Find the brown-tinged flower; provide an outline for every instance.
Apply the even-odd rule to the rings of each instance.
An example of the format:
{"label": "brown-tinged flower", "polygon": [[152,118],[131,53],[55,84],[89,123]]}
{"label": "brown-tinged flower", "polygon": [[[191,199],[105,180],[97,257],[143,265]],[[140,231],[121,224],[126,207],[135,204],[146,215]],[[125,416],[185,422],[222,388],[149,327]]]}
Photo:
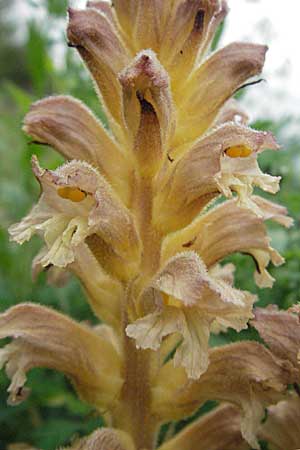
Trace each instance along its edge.
{"label": "brown-tinged flower", "polygon": [[81,102],[69,96],[52,96],[34,103],[25,117],[23,129],[28,135],[32,136],[35,142],[50,145],[58,151],[68,160],[72,159],[85,161],[96,167],[116,190],[118,194],[125,203],[128,202],[131,194],[130,187],[130,180],[132,168],[130,166],[130,162],[112,135],[107,132],[101,123],[91,111]]}
{"label": "brown-tinged flower", "polygon": [[201,215],[185,228],[167,236],[163,243],[162,256],[163,262],[178,252],[185,252],[187,248],[196,252],[200,255],[207,267],[209,268],[229,255],[238,252],[251,255],[255,262],[256,266],[255,278],[258,285],[262,287],[272,286],[274,280],[265,269],[270,261],[276,265],[282,264],[284,260],[270,245],[270,239],[264,222],[269,219],[287,227],[291,226],[293,222],[291,218],[287,216],[287,210],[279,205],[256,196],[252,196],[251,201],[262,213],[261,217],[257,216],[252,210],[240,208],[236,200],[226,201]]}
{"label": "brown-tinged flower", "polygon": [[265,132],[258,132],[237,124],[229,123],[221,126],[205,137],[196,142],[177,162],[173,162],[157,186],[157,194],[154,199],[154,218],[156,226],[166,233],[186,226],[210,201],[221,193],[228,197],[232,197],[232,191],[237,193],[240,205],[251,209],[261,215],[262,213],[255,203],[251,201],[251,195],[253,191],[253,186],[258,186],[267,191],[275,193],[279,188],[279,179],[262,173],[257,165],[256,154],[266,148],[278,149],[272,135]]}
{"label": "brown-tinged flower", "polygon": [[110,126],[120,141],[125,141],[123,131],[124,125],[121,106],[121,87],[118,81],[118,73],[130,62],[130,56],[118,30],[106,14],[92,7],[84,10],[77,10],[69,8],[69,23],[67,33],[71,45],[75,46],[89,69],[102,100],[110,122]]}
{"label": "brown-tinged flower", "polygon": [[287,386],[295,381],[296,374],[291,364],[287,361],[283,361],[274,356],[271,352],[259,343],[246,341],[232,344],[210,350],[210,363],[206,372],[201,376],[199,380],[189,381],[182,369],[172,367],[171,361],[164,365],[158,373],[153,389],[153,400],[152,409],[166,421],[176,419],[193,412],[203,403],[209,399],[228,402],[238,406],[242,412],[241,431],[244,438],[254,449],[259,449],[256,436],[261,421],[265,414],[265,407],[282,399]]}
{"label": "brown-tinged flower", "polygon": [[27,372],[33,367],[43,367],[52,368],[63,372],[69,377],[81,398],[100,409],[110,407],[114,404],[122,386],[121,365],[121,357],[110,340],[85,325],[78,324],[67,317],[48,308],[34,304],[27,303],[17,305],[0,315],[0,338],[12,337],[14,341],[0,349],[0,360],[1,366],[6,365],[6,371],[11,383],[8,389],[9,395],[8,403],[17,404],[25,399],[29,392],[25,385]]}
{"label": "brown-tinged flower", "polygon": [[[175,109],[173,103],[170,86],[170,79],[168,73],[161,64],[153,51],[147,50],[139,53],[131,63],[119,75],[119,79],[122,86],[123,96],[123,110],[125,122],[129,132],[134,138],[137,134],[143,115],[150,115],[152,108],[153,121],[156,117],[158,133],[160,134],[161,146],[166,146],[174,131],[175,127]],[[155,154],[158,150],[154,146],[149,153],[148,157],[156,157],[158,162],[162,160],[162,154]],[[138,160],[148,165],[147,155],[143,154],[137,154]],[[146,133],[149,140],[151,133]],[[134,150],[139,151],[135,146]],[[148,144],[151,147],[150,141]]]}
{"label": "brown-tinged flower", "polygon": [[[186,148],[186,143],[194,141],[200,135],[208,130],[212,125],[220,109],[224,104],[247,79],[261,72],[264,62],[267,47],[259,45],[238,42],[229,45],[213,54],[209,57],[200,65],[193,70],[190,76],[182,89],[175,92],[174,97],[175,103],[178,104],[178,129],[174,143],[175,147]],[[184,119],[187,115],[189,120]]]}
{"label": "brown-tinged flower", "polygon": [[265,308],[256,308],[254,312],[255,318],[251,321],[251,325],[256,328],[262,338],[274,354],[283,359],[289,360],[298,371],[299,382],[300,380],[300,368],[299,364],[300,358],[300,309],[298,305],[294,306],[287,311],[279,310],[277,305],[270,305]]}
{"label": "brown-tinged flower", "polygon": [[238,331],[247,327],[247,323],[252,314],[252,307],[255,297],[249,293],[234,289],[220,277],[216,277],[208,272],[204,264],[198,255],[192,252],[182,252],[166,262],[165,266],[156,276],[145,291],[141,295],[139,301],[143,310],[152,309],[152,311],[132,324],[128,325],[126,329],[127,335],[136,339],[136,343],[139,348],[150,348],[154,351],[158,349],[164,337],[174,333],[179,333],[182,337],[182,343],[176,351],[174,359],[175,366],[182,365],[186,370],[189,377],[196,379],[208,368],[208,344],[211,326],[215,321],[226,327],[232,327]]}
{"label": "brown-tinged flower", "polygon": [[39,166],[37,159],[33,158],[33,170],[42,188],[42,194],[38,203],[32,210],[20,223],[10,227],[11,238],[20,244],[29,240],[33,234],[39,233],[43,236],[48,250],[39,263],[44,267],[54,265],[60,267],[65,267],[74,262],[76,248],[85,241],[88,236],[97,235],[122,259],[126,260],[126,267],[130,270],[130,258],[133,264],[132,270],[139,259],[139,240],[133,217],[129,210],[124,206],[107,181],[96,169],[87,163],[74,160],[68,163],[54,171],[43,169]]}

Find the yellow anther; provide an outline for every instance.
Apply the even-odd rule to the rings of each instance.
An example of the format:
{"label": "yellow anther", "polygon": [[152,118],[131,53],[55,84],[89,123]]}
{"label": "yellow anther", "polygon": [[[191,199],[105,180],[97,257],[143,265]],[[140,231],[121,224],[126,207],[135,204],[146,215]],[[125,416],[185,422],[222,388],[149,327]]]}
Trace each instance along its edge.
{"label": "yellow anther", "polygon": [[182,308],[183,304],[181,301],[172,296],[169,296],[165,294],[161,294],[163,295],[163,301],[165,306],[170,306],[178,308]]}
{"label": "yellow anther", "polygon": [[242,158],[250,156],[252,152],[251,148],[248,147],[243,145],[238,145],[236,146],[230,147],[225,150],[225,154],[230,157],[233,158],[241,157]]}
{"label": "yellow anther", "polygon": [[69,200],[73,202],[80,202],[84,200],[86,198],[87,194],[83,191],[78,188],[66,186],[58,189],[57,192],[58,194],[61,198]]}

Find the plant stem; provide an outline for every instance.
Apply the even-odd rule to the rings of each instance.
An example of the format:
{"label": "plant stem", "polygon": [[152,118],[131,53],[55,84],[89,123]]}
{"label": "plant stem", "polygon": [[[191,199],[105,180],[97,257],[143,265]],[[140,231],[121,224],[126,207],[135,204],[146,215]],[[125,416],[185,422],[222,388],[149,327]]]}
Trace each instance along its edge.
{"label": "plant stem", "polygon": [[152,415],[150,410],[151,394],[150,376],[151,368],[151,351],[137,350],[134,341],[125,336],[124,339],[124,348],[126,357],[125,368],[125,381],[123,387],[121,398],[121,410],[115,414],[117,427],[129,433],[133,439],[137,450],[152,450],[155,445],[157,423],[157,419]]}
{"label": "plant stem", "polygon": [[[123,314],[123,331],[124,377],[125,381],[123,387],[121,398],[121,409],[114,413],[116,426],[130,434],[134,441],[137,450],[151,450],[155,448],[156,433],[158,426],[158,419],[151,412],[151,375],[157,363],[152,351],[137,349],[134,341],[126,336],[125,330],[128,324],[128,310],[125,306]],[[126,289],[129,297],[127,305],[132,304],[138,305],[138,298],[131,298],[132,295],[139,295],[145,285],[159,268],[162,236],[152,227],[152,206],[153,196],[151,179],[142,177],[137,180],[133,205],[142,242],[142,254],[139,277],[135,280],[137,289]]]}

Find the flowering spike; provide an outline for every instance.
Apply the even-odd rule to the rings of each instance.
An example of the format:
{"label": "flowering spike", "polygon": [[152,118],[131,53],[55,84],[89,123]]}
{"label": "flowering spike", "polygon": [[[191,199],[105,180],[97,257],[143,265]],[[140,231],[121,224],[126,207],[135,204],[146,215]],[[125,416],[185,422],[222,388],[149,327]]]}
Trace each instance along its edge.
{"label": "flowering spike", "polygon": [[[108,132],[89,109],[80,102],[67,96],[54,96],[34,103],[24,119],[24,130],[36,142],[49,145],[62,154],[68,162],[54,170],[41,168],[35,156],[32,161],[33,171],[41,187],[41,195],[37,203],[25,218],[9,228],[11,239],[21,244],[37,233],[45,243],[33,262],[33,276],[47,269],[48,280],[61,285],[72,271],[81,281],[91,308],[102,324],[94,328],[78,324],[51,310],[37,305],[19,305],[0,316],[0,338],[12,337],[14,341],[0,350],[0,359],[12,381],[10,398],[15,404],[29,393],[23,388],[28,370],[39,365],[61,370],[69,376],[80,396],[99,409],[104,407],[115,429],[96,430],[91,436],[73,442],[70,449],[141,450],[154,448],[158,427],[162,421],[183,418],[208,400],[233,403],[239,410],[223,406],[162,446],[161,450],[193,449],[205,438],[204,448],[221,448],[216,441],[226,424],[223,410],[233,419],[229,434],[244,448],[239,430],[252,448],[259,449],[257,434],[265,408],[281,399],[288,385],[299,381],[298,315],[270,310],[252,312],[256,296],[234,287],[234,264],[221,265],[224,258],[237,252],[249,255],[256,261],[255,282],[262,287],[272,286],[273,280],[267,269],[270,262],[278,266],[284,259],[271,247],[265,222],[270,219],[286,227],[293,225],[285,208],[252,194],[256,186],[269,193],[278,192],[280,178],[263,173],[258,166],[258,155],[266,149],[278,150],[279,146],[271,133],[248,128],[249,117],[232,97],[248,80],[262,72],[267,46],[236,42],[208,55],[216,30],[228,12],[227,0],[89,0],[85,10],[69,8],[68,43],[78,51],[90,72],[106,113],[109,127]],[[229,327],[240,332],[254,318],[252,323],[260,332],[272,351],[257,343],[247,342],[210,349],[210,333],[225,333]],[[208,436],[214,417],[222,419],[218,433]],[[215,199],[222,200],[216,207],[210,203]],[[271,321],[281,326],[275,330]]]}

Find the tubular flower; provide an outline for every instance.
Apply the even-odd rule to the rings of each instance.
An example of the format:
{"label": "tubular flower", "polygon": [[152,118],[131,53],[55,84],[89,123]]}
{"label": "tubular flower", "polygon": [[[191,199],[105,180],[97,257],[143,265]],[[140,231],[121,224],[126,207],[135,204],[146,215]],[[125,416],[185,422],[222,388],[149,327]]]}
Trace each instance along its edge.
{"label": "tubular flower", "polygon": [[182,415],[191,413],[209,399],[231,403],[239,407],[242,414],[241,421],[241,431],[244,438],[255,450],[260,448],[256,437],[260,423],[264,417],[266,406],[276,403],[283,398],[288,384],[294,382],[297,378],[297,373],[289,361],[279,359],[263,346],[256,342],[245,341],[216,348],[210,349],[210,363],[206,372],[197,380],[190,382],[181,368],[174,369],[170,361],[162,367],[156,378],[153,388],[153,400],[152,409],[166,421],[179,419]]}
{"label": "tubular flower", "polygon": [[34,367],[45,367],[54,368],[62,371],[70,378],[81,397],[96,406],[111,405],[122,384],[120,369],[121,365],[121,359],[111,342],[87,327],[76,323],[70,319],[48,308],[28,303],[16,306],[0,316],[0,338],[12,337],[16,340],[0,349],[0,360],[1,366],[6,365],[7,376],[12,380],[8,390],[10,394],[9,399],[10,404],[18,404],[28,394],[28,390],[23,387],[26,381],[26,372]]}
{"label": "tubular flower", "polygon": [[[68,44],[77,50],[90,72],[107,116],[108,132],[87,107],[69,96],[55,96],[36,102],[25,117],[24,129],[36,142],[50,145],[65,157],[66,163],[55,170],[42,169],[35,156],[32,161],[33,171],[41,187],[40,200],[21,222],[10,227],[11,239],[21,244],[37,233],[44,241],[44,246],[33,262],[33,275],[50,268],[51,279],[61,284],[70,270],[80,279],[94,313],[107,324],[90,329],[46,308],[25,304],[12,309],[0,317],[0,337],[11,337],[15,340],[2,349],[0,358],[11,380],[10,401],[22,400],[27,370],[40,365],[62,370],[72,381],[80,396],[97,407],[109,409],[116,431],[107,430],[75,443],[72,448],[152,449],[157,426],[169,417],[169,400],[174,392],[165,380],[176,380],[176,418],[192,413],[207,397],[234,403],[243,410],[242,434],[257,449],[255,434],[265,406],[278,400],[295,375],[291,363],[285,365],[263,347],[250,344],[209,351],[209,333],[233,329],[242,331],[253,316],[254,294],[234,288],[232,265],[221,265],[223,259],[234,252],[248,253],[256,263],[255,280],[260,287],[272,286],[273,280],[267,269],[269,262],[279,266],[284,260],[271,246],[264,222],[270,219],[287,227],[292,224],[285,208],[253,195],[254,186],[273,194],[279,189],[279,178],[261,172],[257,159],[261,152],[280,148],[271,133],[254,130],[247,126],[248,117],[231,97],[246,81],[262,71],[267,47],[260,45],[236,42],[210,55],[211,40],[228,10],[225,0],[115,0],[112,4],[106,1],[89,1],[85,10],[69,9]],[[236,351],[236,374],[228,381],[230,353]],[[255,360],[253,367],[242,358],[241,352]],[[262,368],[255,358],[256,350],[262,352]],[[224,202],[212,208],[211,202],[222,197]],[[245,380],[247,392],[239,385]],[[173,360],[163,364],[169,354]],[[221,382],[209,382],[212,376]]]}
{"label": "tubular flower", "polygon": [[259,333],[261,337],[272,351],[276,355],[281,358],[289,360],[293,365],[297,371],[298,375],[298,382],[300,382],[300,368],[299,364],[300,358],[300,308],[298,304],[286,311],[281,310],[280,311],[276,305],[269,305],[266,309],[256,308],[254,314],[254,318],[251,322],[251,324]]}
{"label": "tubular flower", "polygon": [[179,333],[182,337],[182,343],[176,351],[174,359],[175,365],[181,365],[185,367],[189,377],[196,379],[208,368],[208,344],[211,326],[215,321],[227,327],[231,327],[239,331],[247,326],[247,322],[251,316],[252,307],[255,297],[249,293],[234,289],[220,277],[216,277],[212,274],[208,273],[206,267],[198,256],[192,252],[184,252],[169,260],[163,269],[153,281],[151,287],[141,295],[140,302],[145,303],[145,308],[150,307],[150,298],[153,303],[154,311],[130,325],[126,329],[128,335],[135,338],[138,347],[157,350],[165,336],[174,333]]}

